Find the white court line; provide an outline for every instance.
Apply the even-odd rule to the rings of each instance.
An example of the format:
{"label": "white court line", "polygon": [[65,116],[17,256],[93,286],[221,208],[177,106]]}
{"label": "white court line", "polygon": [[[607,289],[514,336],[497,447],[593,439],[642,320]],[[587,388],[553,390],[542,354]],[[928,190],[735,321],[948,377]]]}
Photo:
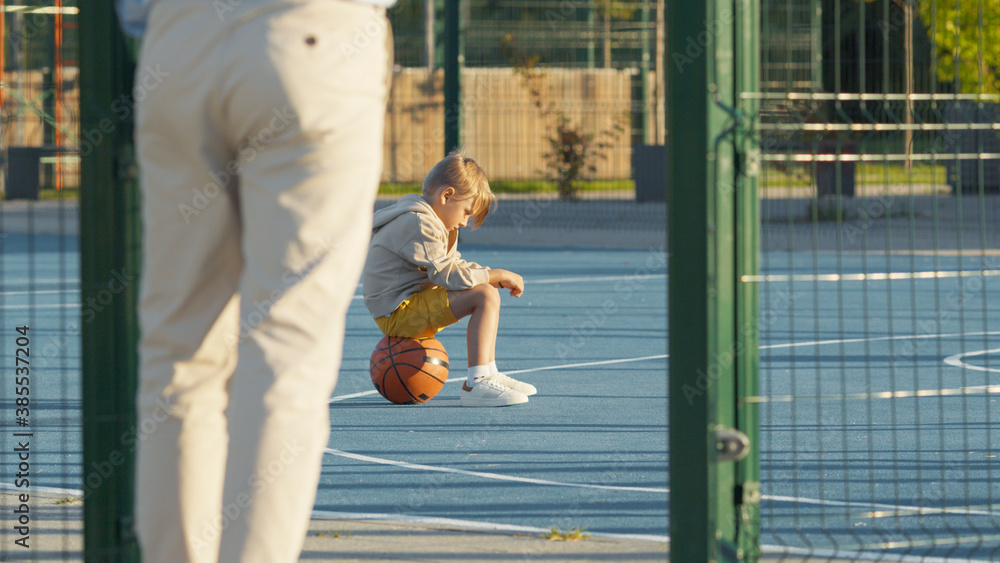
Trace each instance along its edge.
{"label": "white court line", "polygon": [[48,278],[26,279],[21,279],[7,280],[0,278],[0,284],[6,287],[6,286],[22,284],[27,285],[32,285],[44,283],[47,284],[79,284],[79,281],[74,278]]}
{"label": "white court line", "polygon": [[[526,280],[525,284],[547,284],[598,281],[614,281],[632,279],[639,279],[639,276],[633,275],[628,276],[598,277],[563,278],[559,279]],[[22,295],[33,294],[37,295],[49,293],[79,293],[81,290],[47,290],[43,291],[16,291],[0,292],[0,295]],[[651,275],[642,276],[642,280],[666,278],[667,274],[656,274]],[[363,294],[355,294],[351,300],[358,300],[363,299]],[[34,283],[39,283],[45,281],[54,282],[60,280],[39,280]],[[44,308],[47,306],[34,306],[37,308]],[[6,305],[0,308],[8,308]],[[19,306],[9,308],[19,308]]]}
{"label": "white court line", "polygon": [[[665,274],[651,274],[640,276],[636,275],[597,277],[557,278],[535,280],[531,279],[525,280],[525,286],[536,285],[566,283],[589,282],[618,281],[636,279],[646,280],[653,279],[665,279],[669,276]],[[356,294],[353,299],[363,299],[363,294]]]}
{"label": "white court line", "polygon": [[[954,514],[994,516],[993,512],[987,511],[957,508],[924,508],[913,506],[872,503],[862,503],[800,497],[791,497],[776,495],[763,495],[762,499],[771,501],[862,508],[913,512],[921,514]],[[761,346],[760,349],[774,349],[835,344],[914,339],[949,338],[968,336],[997,335],[1000,331],[985,332],[914,335],[852,339],[839,339],[794,343],[789,343]],[[532,483],[538,480],[506,476],[498,474],[487,474],[441,467],[436,467],[350,454],[344,456],[376,463],[384,463],[412,469],[456,473],[502,480],[512,480]],[[538,368],[507,372],[511,374],[593,365],[597,365],[654,359],[666,359],[668,355],[652,356]],[[331,402],[358,396],[373,394],[377,391],[359,393],[332,398]],[[902,555],[898,561],[934,561],[928,558],[914,559],[907,559]],[[865,552],[841,552],[841,554],[861,555]],[[668,493],[670,489],[657,489],[658,493]],[[466,378],[454,378],[447,381],[461,381]],[[607,486],[591,486],[587,488],[610,488]],[[578,484],[559,484],[563,486],[578,486]],[[782,546],[770,546],[780,550]],[[555,484],[553,482],[535,484]],[[337,451],[328,450],[329,454]]]}
{"label": "white court line", "polygon": [[929,514],[933,515],[948,514],[983,516],[996,516],[1000,513],[983,510],[975,510],[967,508],[924,508],[916,506],[895,505],[867,502],[854,502],[775,495],[761,495],[762,499],[780,502],[833,506],[861,509],[883,509],[897,512],[904,511],[922,515]]}
{"label": "white court line", "polygon": [[71,290],[47,290],[25,291],[0,291],[0,295],[31,295],[54,294],[60,294],[69,293],[71,294],[80,293],[81,289],[75,289]]}
{"label": "white court line", "polygon": [[[969,369],[977,371],[990,372],[1000,372],[1000,369],[970,364],[961,360],[966,357],[987,355],[1000,352],[1000,349],[993,349],[991,350],[984,350],[972,352],[956,354],[945,358],[944,362],[955,367]],[[987,386],[974,387],[977,388],[983,388]]]}
{"label": "white court line", "polygon": [[73,308],[79,308],[81,303],[72,303],[69,304],[27,305],[0,305],[0,309],[14,310],[33,309],[50,309]]}
{"label": "white court line", "polygon": [[[503,373],[510,374],[520,374],[541,371],[600,365],[634,362],[655,359],[664,359],[668,357],[667,355],[656,355],[652,356],[599,361],[532,368],[520,370],[506,371]],[[377,389],[345,395],[337,396],[330,399],[329,403],[337,402],[353,398],[377,394]],[[465,381],[467,377],[457,377],[453,378],[449,378],[445,383],[452,382]]]}
{"label": "white court line", "polygon": [[597,277],[558,278],[534,280],[525,280],[525,284],[549,284],[566,283],[587,282],[610,281],[617,281],[635,279],[647,280],[650,279],[665,279],[669,276],[666,274],[649,274],[640,276],[633,273],[633,275]]}
{"label": "white court line", "polygon": [[[648,492],[665,494],[669,492],[669,488],[633,487],[573,483],[518,477],[493,473],[471,471],[439,466],[434,466],[391,460],[347,452],[326,447],[325,452],[337,456],[383,465],[389,465],[409,469],[457,474],[499,480],[521,482],[538,485],[608,490],[617,490],[639,492]],[[912,512],[916,514],[951,514],[985,516],[996,516],[995,512],[962,508],[926,508],[914,506],[866,502],[852,502],[777,495],[762,495],[761,499],[770,501],[843,507],[868,510],[877,509]]]}
{"label": "white court line", "polygon": [[806,346],[814,346],[845,343],[845,344],[882,341],[920,339],[943,338],[951,338],[967,336],[975,336],[1000,335],[1000,331],[987,331],[985,332],[972,332],[962,333],[940,334],[907,335],[899,336],[877,337],[846,339],[839,339],[794,343],[789,343],[760,346],[760,349],[771,349],[786,348]]}
{"label": "white court line", "polygon": [[909,563],[988,563],[987,560],[960,559],[896,554],[888,554],[883,552],[803,548],[787,546],[767,545],[761,545],[762,553],[775,554],[798,555],[820,558],[839,559],[845,559],[853,561],[879,561]]}
{"label": "white court line", "polygon": [[[339,512],[314,510],[311,515],[316,519],[339,520],[363,520],[412,523],[436,526],[456,527],[462,529],[467,529],[500,532],[529,533],[548,534],[552,529],[534,527],[436,517],[415,516],[399,514]],[[623,534],[592,532],[585,532],[592,537],[597,537],[662,542],[669,542],[668,536],[631,534]]]}
{"label": "white court line", "polygon": [[472,471],[452,468],[411,463],[380,458],[347,452],[330,448],[325,448],[325,452],[337,456],[383,465],[388,465],[410,469],[448,473],[498,480],[520,482],[537,485],[620,491],[660,493],[667,493],[669,489],[663,488],[634,487],[561,482],[539,479],[519,477],[492,473]]}
{"label": "white court line", "polygon": [[19,491],[35,492],[55,494],[64,494],[72,496],[81,496],[84,494],[82,490],[59,488],[40,486],[16,487],[12,484],[8,483],[0,483],[0,490]]}

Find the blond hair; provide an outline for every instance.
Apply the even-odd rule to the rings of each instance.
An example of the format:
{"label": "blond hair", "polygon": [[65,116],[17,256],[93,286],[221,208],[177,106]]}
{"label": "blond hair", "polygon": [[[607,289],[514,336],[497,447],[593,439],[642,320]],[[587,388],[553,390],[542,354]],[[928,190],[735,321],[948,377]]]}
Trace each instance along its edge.
{"label": "blond hair", "polygon": [[472,216],[475,221],[474,230],[480,227],[496,205],[496,199],[490,188],[485,172],[473,159],[467,157],[460,151],[454,151],[435,165],[426,176],[422,185],[422,192],[425,199],[433,196],[441,189],[451,187],[455,189],[457,199],[475,198]]}

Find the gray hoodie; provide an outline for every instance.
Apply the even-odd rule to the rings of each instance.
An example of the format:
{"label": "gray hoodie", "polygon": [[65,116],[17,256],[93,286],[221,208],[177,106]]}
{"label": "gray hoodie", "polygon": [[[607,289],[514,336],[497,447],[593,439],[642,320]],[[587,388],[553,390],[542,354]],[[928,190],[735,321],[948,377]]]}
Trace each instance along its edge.
{"label": "gray hoodie", "polygon": [[414,294],[434,286],[439,286],[449,290],[465,290],[481,284],[489,283],[489,268],[463,260],[456,249],[457,231],[449,233],[430,205],[419,194],[408,194],[390,206],[375,212],[373,220],[373,234],[363,272],[363,291],[365,304],[374,318],[388,316],[405,300]]}

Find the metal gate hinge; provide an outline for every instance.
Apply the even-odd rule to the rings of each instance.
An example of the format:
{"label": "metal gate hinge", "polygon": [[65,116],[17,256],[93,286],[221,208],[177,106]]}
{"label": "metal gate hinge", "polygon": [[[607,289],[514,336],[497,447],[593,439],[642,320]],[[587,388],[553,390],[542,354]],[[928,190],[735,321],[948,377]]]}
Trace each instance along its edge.
{"label": "metal gate hinge", "polygon": [[747,435],[736,429],[718,426],[715,430],[715,461],[719,463],[740,461],[748,455],[750,450],[750,441]]}

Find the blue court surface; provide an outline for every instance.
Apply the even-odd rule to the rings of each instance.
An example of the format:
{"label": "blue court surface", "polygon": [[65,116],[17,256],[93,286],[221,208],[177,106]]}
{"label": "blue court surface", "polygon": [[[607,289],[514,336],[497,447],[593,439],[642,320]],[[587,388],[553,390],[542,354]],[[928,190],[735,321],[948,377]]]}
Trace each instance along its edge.
{"label": "blue court surface", "polygon": [[[394,406],[376,394],[368,373],[369,354],[381,335],[358,297],[350,311],[343,366],[330,409],[332,431],[315,506],[315,516],[331,518],[386,518],[511,532],[582,528],[594,535],[623,535],[665,541],[668,528],[666,253],[663,248],[625,250],[529,248],[464,245],[465,259],[521,273],[527,284],[522,299],[504,295],[496,361],[502,370],[539,388],[528,404],[499,409],[459,408],[458,397],[466,363],[464,320],[438,334],[451,357],[451,378],[437,397],[422,405]],[[762,542],[770,552],[836,554],[842,558],[895,561],[1000,560],[1000,524],[996,510],[997,404],[994,373],[1000,369],[1000,297],[997,278],[904,276],[900,279],[822,281],[814,278],[780,278],[760,283],[761,379],[760,402],[762,481]],[[10,234],[0,242],[0,357],[6,367],[14,362],[15,326],[30,322],[35,371],[32,383],[33,485],[76,491],[84,489],[80,463],[77,240],[43,235],[32,237],[34,260],[27,260],[28,237]],[[763,274],[796,275],[995,270],[996,256],[797,252],[763,254]],[[10,489],[15,471],[10,453],[15,420],[12,385],[3,385],[2,483]]]}

